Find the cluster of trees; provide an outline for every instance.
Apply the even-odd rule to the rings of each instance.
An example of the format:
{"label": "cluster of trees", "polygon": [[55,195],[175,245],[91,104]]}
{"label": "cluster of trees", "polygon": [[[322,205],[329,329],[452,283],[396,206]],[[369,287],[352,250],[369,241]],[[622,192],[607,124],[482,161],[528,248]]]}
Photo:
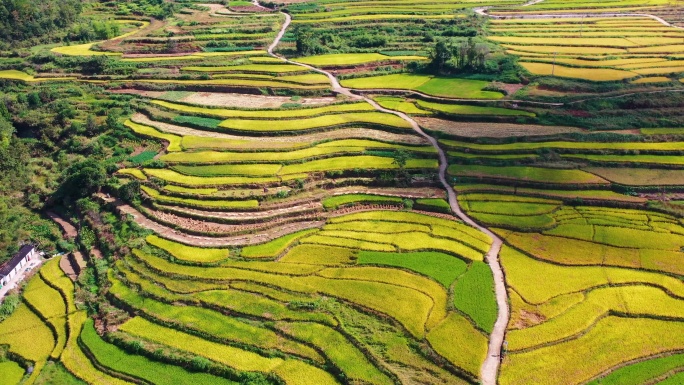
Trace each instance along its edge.
{"label": "cluster of trees", "polygon": [[116,162],[127,158],[132,149],[120,147],[121,139],[130,138],[131,134],[120,122],[119,118],[128,104],[124,99],[111,98],[100,94],[98,88],[87,85],[24,84],[13,82],[0,82],[0,230],[0,264],[15,253],[22,242],[30,241],[39,244],[40,248],[49,252],[59,249],[67,250],[72,246],[63,241],[57,227],[49,220],[39,214],[44,208],[54,205],[66,207],[76,207],[74,203],[98,190],[109,181],[107,173],[116,167]]}
{"label": "cluster of trees", "polygon": [[141,16],[150,16],[161,20],[172,16],[174,13],[181,5],[176,2],[161,0],[127,0],[125,1],[118,1],[108,3],[116,7],[115,14],[121,16],[128,16],[132,15]]}
{"label": "cluster of trees", "polygon": [[298,55],[303,56],[321,54],[327,52],[327,50],[323,45],[321,41],[321,36],[312,29],[305,27],[298,27],[294,29],[294,33],[296,41],[296,50]]}
{"label": "cluster of trees", "polygon": [[488,44],[478,43],[474,38],[469,38],[464,40],[456,41],[440,40],[436,42],[435,46],[431,54],[431,66],[434,71],[439,74],[446,74],[454,72],[471,71],[481,71],[485,69],[485,65],[490,51]]}
{"label": "cluster of trees", "polygon": [[110,39],[120,35],[120,24],[113,20],[110,19],[106,20],[91,20],[88,22],[80,22],[73,25],[66,36],[66,40],[71,41],[81,41],[104,40]]}
{"label": "cluster of trees", "polygon": [[8,119],[8,111],[0,102],[0,230],[0,263],[5,261],[18,251],[21,242],[29,239],[44,246],[48,250],[60,239],[60,235],[49,222],[27,208],[29,202],[26,193],[31,181],[31,170],[29,166],[32,156],[27,145],[14,135],[15,131],[13,126]]}
{"label": "cluster of trees", "polygon": [[[406,50],[414,50],[423,43],[432,43],[444,38],[464,38],[481,36],[487,19],[473,13],[467,17],[457,17],[438,20],[422,19],[418,16],[414,19],[391,23],[376,23],[375,25],[361,24],[357,27],[352,23],[347,24],[342,28],[333,28],[316,25],[301,25],[294,29],[293,36],[286,37],[286,41],[296,41],[299,48],[297,54],[330,52],[334,53],[343,52],[370,52],[380,48],[403,49],[396,47],[406,46]],[[287,5],[287,11],[296,13],[322,11],[324,8],[308,3],[299,3]]]}
{"label": "cluster of trees", "polygon": [[324,33],[307,26],[301,26],[294,29],[294,36],[298,55],[309,55],[320,54],[332,51],[345,51],[351,49],[357,49],[380,48],[385,47],[389,41],[388,35],[377,34],[373,33],[361,33],[350,36],[341,36],[333,32]]}
{"label": "cluster of trees", "polygon": [[418,63],[411,63],[410,70],[416,72],[427,72],[439,75],[444,75],[464,73],[470,73],[487,74],[495,80],[505,83],[520,83],[523,78],[522,74],[525,72],[518,63],[517,57],[510,55],[505,55],[500,52],[491,52],[490,47],[487,43],[481,42],[476,37],[458,40],[438,40],[430,54],[431,60],[427,66],[422,66]]}
{"label": "cluster of trees", "polygon": [[78,17],[81,11],[83,2],[79,0],[0,0],[0,49],[8,49],[18,46],[28,46],[42,40],[54,40],[54,33],[68,28]]}

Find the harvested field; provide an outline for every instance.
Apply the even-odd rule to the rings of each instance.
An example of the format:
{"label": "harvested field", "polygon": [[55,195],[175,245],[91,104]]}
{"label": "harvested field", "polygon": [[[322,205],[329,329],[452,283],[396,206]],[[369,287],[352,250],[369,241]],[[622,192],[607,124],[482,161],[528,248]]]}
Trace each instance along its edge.
{"label": "harvested field", "polygon": [[450,135],[465,137],[479,137],[483,136],[495,138],[500,138],[520,136],[541,136],[577,132],[582,132],[583,130],[579,128],[551,126],[508,124],[506,123],[479,123],[475,122],[469,123],[457,122],[434,118],[422,117],[416,117],[415,120],[423,127],[429,130],[443,132]]}
{"label": "harvested field", "polygon": [[[192,92],[185,96],[178,98],[172,97],[168,97],[169,92],[136,90],[130,89],[123,89],[121,90],[114,90],[110,92],[137,94],[149,98],[176,101],[192,104],[216,107],[255,108],[279,108],[284,104],[293,102],[292,98],[288,97],[257,95],[226,93],[198,92]],[[297,99],[296,103],[306,106],[319,105],[333,103],[337,99],[330,97],[321,97],[319,98],[301,98]]]}

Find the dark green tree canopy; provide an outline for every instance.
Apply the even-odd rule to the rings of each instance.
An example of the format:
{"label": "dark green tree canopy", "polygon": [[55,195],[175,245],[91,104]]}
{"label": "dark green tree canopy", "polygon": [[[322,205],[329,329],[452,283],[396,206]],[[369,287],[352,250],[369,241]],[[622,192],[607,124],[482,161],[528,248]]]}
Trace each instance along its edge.
{"label": "dark green tree canopy", "polygon": [[78,0],[0,0],[0,48],[9,48],[18,43],[29,41],[34,38],[43,36],[67,27],[76,20],[82,9],[82,2]]}

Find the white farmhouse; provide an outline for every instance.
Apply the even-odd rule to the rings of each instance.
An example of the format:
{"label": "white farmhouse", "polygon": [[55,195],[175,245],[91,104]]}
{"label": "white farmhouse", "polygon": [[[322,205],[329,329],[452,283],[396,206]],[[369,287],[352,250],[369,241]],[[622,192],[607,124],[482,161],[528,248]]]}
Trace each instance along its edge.
{"label": "white farmhouse", "polygon": [[22,268],[32,259],[38,257],[38,252],[34,245],[23,245],[20,249],[18,253],[13,256],[10,260],[0,266],[0,287],[7,285],[13,277],[20,273]]}

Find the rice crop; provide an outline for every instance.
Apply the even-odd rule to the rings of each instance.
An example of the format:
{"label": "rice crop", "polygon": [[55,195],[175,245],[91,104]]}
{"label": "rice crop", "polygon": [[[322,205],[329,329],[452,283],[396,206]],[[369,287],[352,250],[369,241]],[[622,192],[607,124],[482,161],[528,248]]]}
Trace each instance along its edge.
{"label": "rice crop", "polygon": [[479,328],[490,334],[497,317],[497,309],[496,299],[494,293],[494,284],[491,270],[487,264],[478,261],[474,261],[463,275],[459,277],[454,286],[454,304],[456,308],[470,317]]}
{"label": "rice crop", "polygon": [[428,334],[427,339],[430,344],[436,352],[448,359],[451,363],[461,368],[472,375],[477,376],[481,365],[487,354],[487,338],[476,329],[462,316],[457,313],[451,313],[440,325],[435,328]]}
{"label": "rice crop", "polygon": [[247,258],[274,258],[282,254],[285,250],[302,237],[309,235],[317,231],[315,228],[310,230],[305,230],[286,235],[265,243],[257,245],[247,246],[241,249],[240,256]]}
{"label": "rice crop", "polygon": [[453,282],[466,271],[467,267],[466,263],[459,259],[446,254],[435,252],[392,253],[381,252],[360,251],[358,255],[358,263],[362,265],[373,265],[388,266],[407,269],[432,278],[446,287],[450,287]]}
{"label": "rice crop", "polygon": [[203,248],[188,246],[161,238],[155,235],[148,235],[145,240],[152,245],[160,248],[168,252],[175,257],[187,261],[207,263],[217,262],[228,258],[230,253],[228,249],[223,249]]}

